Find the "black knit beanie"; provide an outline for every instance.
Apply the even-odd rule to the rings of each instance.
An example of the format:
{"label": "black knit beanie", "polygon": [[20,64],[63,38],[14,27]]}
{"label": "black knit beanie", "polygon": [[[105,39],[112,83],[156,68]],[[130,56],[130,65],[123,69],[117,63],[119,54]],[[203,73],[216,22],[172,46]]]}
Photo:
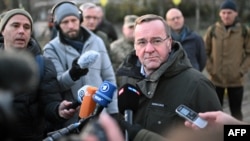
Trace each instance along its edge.
{"label": "black knit beanie", "polygon": [[221,9],[230,9],[236,11],[237,11],[237,7],[235,2],[232,0],[225,0],[225,1],[221,3],[220,8]]}

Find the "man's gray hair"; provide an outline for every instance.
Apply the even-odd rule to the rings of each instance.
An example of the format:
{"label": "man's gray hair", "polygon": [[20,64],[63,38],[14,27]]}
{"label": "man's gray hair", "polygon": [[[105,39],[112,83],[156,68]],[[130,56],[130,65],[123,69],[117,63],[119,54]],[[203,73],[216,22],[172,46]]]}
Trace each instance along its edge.
{"label": "man's gray hair", "polygon": [[96,4],[89,2],[85,3],[84,3],[79,6],[79,8],[83,13],[86,9],[95,8],[98,6]]}

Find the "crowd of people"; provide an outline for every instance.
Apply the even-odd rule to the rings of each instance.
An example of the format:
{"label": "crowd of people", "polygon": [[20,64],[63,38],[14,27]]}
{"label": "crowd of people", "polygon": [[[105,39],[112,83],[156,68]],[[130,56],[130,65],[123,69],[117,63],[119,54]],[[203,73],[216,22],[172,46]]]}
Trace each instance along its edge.
{"label": "crowd of people", "polygon": [[[155,14],[135,15],[124,15],[124,23],[122,27],[122,37],[118,38],[116,31],[110,22],[105,19],[102,7],[93,3],[84,3],[79,6],[72,1],[62,1],[53,6],[51,12],[53,26],[51,40],[42,48],[33,36],[33,18],[26,10],[17,8],[1,13],[0,30],[0,64],[1,68],[0,87],[0,130],[6,134],[0,136],[2,140],[42,141],[50,133],[79,122],[79,112],[80,106],[71,107],[73,103],[79,101],[78,90],[86,84],[98,88],[104,81],[108,81],[117,87],[110,103],[104,109],[97,119],[93,119],[76,134],[71,134],[63,136],[57,140],[64,141],[146,141],[165,140],[174,141],[183,140],[188,141],[223,140],[223,124],[249,124],[243,121],[242,107],[243,89],[244,84],[243,78],[250,66],[250,30],[238,20],[237,6],[233,0],[226,0],[221,3],[219,12],[220,20],[209,27],[203,37],[185,25],[185,19],[180,9],[172,8],[166,11],[166,18]],[[121,113],[118,104],[121,92],[126,84],[132,85],[140,92],[138,101],[127,101],[128,105],[136,104],[136,109],[126,109],[133,110],[132,122],[128,121],[125,113]],[[179,116],[176,112],[176,108],[182,103],[197,112],[199,116],[208,122],[207,126],[203,129]],[[223,97],[226,92],[228,96],[231,115],[223,112]],[[205,68],[209,72],[209,77],[205,76],[202,72]],[[12,58],[13,52],[18,55]]]}

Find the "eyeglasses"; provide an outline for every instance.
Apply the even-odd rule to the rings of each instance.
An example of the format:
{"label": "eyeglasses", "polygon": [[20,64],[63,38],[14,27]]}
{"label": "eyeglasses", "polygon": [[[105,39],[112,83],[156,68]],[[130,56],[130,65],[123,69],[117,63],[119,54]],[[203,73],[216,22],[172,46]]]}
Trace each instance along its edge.
{"label": "eyeglasses", "polygon": [[175,17],[167,19],[170,21],[174,21],[175,19],[178,20],[183,16],[177,16]]}
{"label": "eyeglasses", "polygon": [[84,16],[85,19],[90,20],[90,19],[97,20],[99,19],[99,17],[93,16]]}
{"label": "eyeglasses", "polygon": [[145,40],[147,39],[142,39],[135,42],[135,45],[142,48],[144,47],[149,43],[154,46],[156,47],[157,46],[161,45],[165,40],[169,39],[169,36],[168,36],[164,39],[163,39],[159,37],[153,38],[149,40],[151,41]]}

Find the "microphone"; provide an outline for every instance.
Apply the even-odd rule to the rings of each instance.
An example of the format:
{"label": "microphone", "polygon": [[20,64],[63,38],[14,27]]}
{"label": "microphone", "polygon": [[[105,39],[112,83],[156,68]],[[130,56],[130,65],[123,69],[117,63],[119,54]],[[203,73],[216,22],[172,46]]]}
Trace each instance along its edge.
{"label": "microphone", "polygon": [[[86,118],[92,114],[95,108],[96,104],[92,97],[96,92],[98,88],[96,87],[90,86],[89,85],[86,89],[82,102],[80,109],[79,116],[81,119],[85,119]],[[79,95],[79,92],[78,93]]]}
{"label": "microphone", "polygon": [[95,93],[97,91],[97,87],[95,87],[88,85],[84,85],[83,87],[78,90],[78,98],[77,103],[81,103],[81,105],[79,115],[80,118],[79,122],[72,124],[66,127],[56,131],[50,133],[47,138],[42,141],[53,141],[58,139],[62,137],[63,136],[67,135],[76,130],[77,131],[82,129],[88,121],[92,119],[91,113],[92,114],[93,112],[95,107],[95,103],[92,98],[92,97]]}
{"label": "microphone", "polygon": [[[100,114],[104,108],[105,107],[112,101],[112,99],[115,89],[116,91],[116,86],[108,81],[104,81],[97,90],[94,86],[92,89],[88,90],[89,94],[89,96],[86,95],[84,96],[80,111],[79,117],[83,118],[81,119],[80,120],[81,124],[79,127],[80,130],[91,120],[100,115]],[[82,108],[82,105],[88,105],[88,108]],[[83,104],[85,103],[91,103],[89,104]],[[83,114],[81,114],[85,112],[87,113]],[[85,98],[86,96],[86,100]]]}
{"label": "microphone", "polygon": [[[78,91],[79,97],[77,98],[81,97],[82,93],[85,92],[84,95],[81,106],[79,114],[80,119],[81,118],[79,122],[72,124],[66,127],[59,130],[53,132],[46,138],[42,141],[54,141],[74,131],[75,130],[80,130],[93,118],[99,115],[102,111],[104,107],[108,107],[107,106],[112,100],[113,95],[115,90],[116,90],[116,86],[110,82],[108,81],[104,81],[98,89],[95,87],[87,85],[84,86]],[[90,114],[93,113],[92,115]],[[96,107],[95,105],[96,103]],[[87,105],[87,109],[86,107]]]}
{"label": "microphone", "polygon": [[124,113],[125,119],[125,121],[130,122],[128,123],[133,124],[132,119],[133,111],[134,113],[137,109],[139,103],[139,99],[140,93],[138,89],[134,86],[130,84],[125,84],[119,89],[118,94],[118,107],[120,112],[123,113]]}
{"label": "microphone", "polygon": [[77,129],[78,129],[78,128],[80,124],[80,122],[75,123],[71,124],[70,125],[66,127],[56,131],[52,132],[47,138],[43,139],[43,141],[55,141],[66,135],[67,135],[73,131]]}
{"label": "microphone", "polygon": [[99,52],[92,50],[90,50],[86,52],[80,56],[77,62],[81,69],[83,69],[87,68],[96,61],[99,56],[100,56]]}
{"label": "microphone", "polygon": [[[125,114],[124,115],[125,121],[132,125],[133,123],[133,112],[135,112],[137,110],[139,102],[140,93],[138,89],[134,86],[130,84],[124,84],[118,91],[118,107],[120,112]],[[126,141],[129,139],[127,131],[126,130],[125,137]]]}
{"label": "microphone", "polygon": [[115,85],[110,82],[105,80],[100,86],[96,92],[93,96],[93,99],[96,103],[96,107],[93,113],[94,116],[99,116],[99,115],[102,111],[102,110],[108,106],[108,105],[112,100],[114,93],[117,88]]}
{"label": "microphone", "polygon": [[90,85],[85,85],[79,89],[77,93],[78,97],[77,96],[77,101],[75,101],[66,109],[74,109],[79,106],[80,106],[83,100],[83,98],[86,92],[88,87],[90,87]]}

